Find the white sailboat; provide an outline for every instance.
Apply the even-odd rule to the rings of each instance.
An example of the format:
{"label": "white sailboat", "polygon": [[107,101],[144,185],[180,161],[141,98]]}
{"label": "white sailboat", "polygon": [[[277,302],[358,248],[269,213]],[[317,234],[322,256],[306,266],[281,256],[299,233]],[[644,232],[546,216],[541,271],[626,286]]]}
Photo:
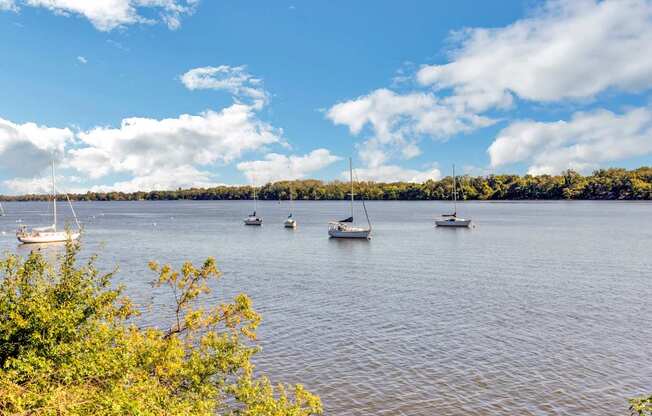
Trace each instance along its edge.
{"label": "white sailboat", "polygon": [[45,227],[36,227],[29,229],[25,226],[21,226],[16,233],[16,237],[20,242],[25,244],[38,243],[53,243],[64,242],[70,240],[75,240],[79,238],[81,228],[72,205],[68,199],[69,204],[77,226],[77,231],[57,231],[57,208],[55,172],[54,161],[52,164],[52,181],[53,215],[53,224]]}
{"label": "white sailboat", "polygon": [[451,214],[443,214],[441,219],[435,220],[436,226],[445,227],[469,227],[471,223],[471,219],[461,218],[457,216],[457,192],[455,171],[455,167],[453,164],[453,190],[454,212]]}
{"label": "white sailboat", "polygon": [[0,203],[0,216],[5,216],[6,214],[6,213],[2,205],[2,203]]}
{"label": "white sailboat", "polygon": [[335,238],[353,238],[370,239],[372,228],[366,208],[363,199],[362,202],[368,225],[367,227],[353,226],[354,216],[354,199],[353,178],[352,161],[349,157],[350,172],[351,194],[350,200],[351,208],[351,216],[348,218],[343,220],[330,222],[328,232],[329,236]]}
{"label": "white sailboat", "polygon": [[262,218],[257,216],[257,199],[255,182],[253,187],[254,197],[254,209],[253,213],[248,216],[248,217],[244,219],[244,224],[247,225],[254,225],[258,226],[262,225],[263,220]]}
{"label": "white sailboat", "polygon": [[290,185],[290,193],[289,197],[290,203],[290,210],[289,214],[287,218],[284,222],[284,227],[287,228],[291,228],[293,229],[297,227],[297,223],[295,219],[293,217],[293,202],[292,189],[292,185]]}

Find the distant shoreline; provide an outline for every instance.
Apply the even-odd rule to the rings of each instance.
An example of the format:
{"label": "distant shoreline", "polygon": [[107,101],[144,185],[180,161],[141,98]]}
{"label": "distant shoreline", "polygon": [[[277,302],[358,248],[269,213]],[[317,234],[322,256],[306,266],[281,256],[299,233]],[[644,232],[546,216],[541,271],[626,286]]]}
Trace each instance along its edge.
{"label": "distant shoreline", "polygon": [[[458,178],[458,200],[496,201],[583,200],[652,200],[652,167],[642,167],[634,170],[618,169],[607,169],[595,171],[592,175],[585,176],[570,170],[560,175],[511,175],[465,176]],[[68,195],[72,201],[203,200],[251,200],[253,196],[253,186],[219,186],[210,188],[198,188],[142,192],[90,192]],[[362,195],[366,200],[443,201],[452,199],[452,177],[447,177],[437,181],[431,180],[421,183],[396,182],[392,183],[372,182],[357,182],[354,186],[357,200]],[[273,182],[256,188],[259,200],[288,200],[291,191],[294,200],[347,200],[350,196],[350,184],[339,181],[326,182],[318,180],[302,180]],[[0,195],[0,202],[21,201],[46,201],[52,197],[47,194]]]}
{"label": "distant shoreline", "polygon": [[[476,199],[457,200],[457,204],[470,203],[526,203],[581,202],[613,202],[652,203],[652,198],[650,199],[501,199],[492,199],[488,200]],[[177,202],[181,203],[186,202],[253,202],[253,199],[136,199],[92,200],[84,199],[76,200],[70,199],[75,203],[106,202],[114,203],[137,202]],[[0,196],[0,203],[11,203],[36,202],[51,203],[51,199],[51,195],[44,195],[41,199],[3,199]],[[397,199],[386,200],[380,199],[364,200],[367,202],[447,202],[453,203],[452,200],[441,199],[421,200]],[[303,200],[294,200],[295,203],[312,202],[345,202],[349,199],[329,199],[316,200],[307,199]],[[258,202],[273,203],[288,203],[288,200],[260,200],[259,198]],[[58,198],[59,204],[66,201],[59,198],[63,196],[61,194]],[[360,201],[357,197],[355,201]]]}

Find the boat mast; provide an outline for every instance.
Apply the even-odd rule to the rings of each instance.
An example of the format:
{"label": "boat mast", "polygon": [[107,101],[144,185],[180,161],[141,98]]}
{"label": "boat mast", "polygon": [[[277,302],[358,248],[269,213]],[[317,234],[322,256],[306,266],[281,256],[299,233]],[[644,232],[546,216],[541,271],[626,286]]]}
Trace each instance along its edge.
{"label": "boat mast", "polygon": [[351,208],[351,218],[353,218],[354,214],[354,205],[353,207],[354,199],[354,189],[353,185],[352,166],[352,159],[350,156],[349,160],[350,170],[350,174],[351,194],[350,202]]}
{"label": "boat mast", "polygon": [[53,207],[53,214],[54,220],[53,227],[56,231],[57,217],[56,194],[55,170],[55,167],[54,160],[52,160],[52,177]]}
{"label": "boat mast", "polygon": [[290,208],[290,215],[294,214],[293,213],[293,197],[292,193],[293,191],[292,184],[290,184],[289,190]]}
{"label": "boat mast", "polygon": [[453,163],[453,187],[454,207],[454,215],[456,215],[457,211],[457,205],[456,207],[457,197],[456,181],[455,170],[455,166]]}
{"label": "boat mast", "polygon": [[253,184],[254,202],[254,216],[256,215],[257,207],[257,202],[256,189],[255,180]]}

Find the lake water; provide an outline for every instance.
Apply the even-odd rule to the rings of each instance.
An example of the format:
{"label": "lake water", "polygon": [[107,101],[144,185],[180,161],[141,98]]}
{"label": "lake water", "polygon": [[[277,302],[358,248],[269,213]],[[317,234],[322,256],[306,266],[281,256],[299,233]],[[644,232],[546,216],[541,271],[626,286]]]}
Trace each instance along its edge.
{"label": "lake water", "polygon": [[[346,202],[297,202],[294,210],[300,227],[293,231],[281,227],[289,206],[275,202],[261,202],[258,211],[266,223],[261,227],[245,227],[241,220],[252,208],[251,202],[150,202],[76,203],[78,214],[86,224],[85,251],[99,253],[101,267],[121,266],[117,279],[139,303],[150,305],[143,319],[150,324],[163,325],[171,319],[170,294],[150,288],[151,275],[146,261],[156,260],[177,265],[186,259],[197,262],[214,255],[225,277],[215,285],[214,302],[242,291],[250,294],[264,319],[259,333],[263,351],[256,360],[259,369],[271,375],[274,381],[301,382],[322,397],[327,415],[457,415],[474,414],[545,415],[612,415],[628,413],[626,398],[652,390],[652,203],[592,202],[463,203],[459,213],[473,218],[476,225],[473,229],[436,229],[432,218],[451,209],[444,202],[368,202],[374,228],[372,241],[328,240],[327,221],[349,216]],[[27,253],[28,249],[17,246],[13,233],[19,218],[30,224],[48,224],[46,203],[4,203],[8,216],[0,218],[0,251]]]}

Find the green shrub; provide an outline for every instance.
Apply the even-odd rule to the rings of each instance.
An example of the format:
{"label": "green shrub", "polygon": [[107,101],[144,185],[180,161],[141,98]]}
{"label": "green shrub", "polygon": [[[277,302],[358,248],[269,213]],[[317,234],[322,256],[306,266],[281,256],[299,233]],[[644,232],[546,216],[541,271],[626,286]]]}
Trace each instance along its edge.
{"label": "green shrub", "polygon": [[254,375],[251,359],[259,350],[256,344],[256,329],[262,318],[253,310],[251,300],[244,294],[238,295],[233,301],[210,308],[195,308],[197,298],[210,291],[208,282],[221,276],[212,258],[198,268],[186,262],[179,271],[152,263],[149,267],[159,275],[154,285],[170,287],[172,293],[175,320],[169,329],[141,328],[132,322],[138,310],[123,293],[123,289],[110,286],[112,273],[101,273],[94,267],[94,258],[80,266],[77,260],[79,246],[70,242],[55,266],[36,250],[25,259],[11,254],[0,262],[0,414],[63,415],[240,415],[300,416],[322,414],[320,399],[299,385],[291,387],[273,386],[267,378]]}
{"label": "green shrub", "polygon": [[652,394],[651,396],[636,398],[630,400],[630,411],[632,415],[643,416],[652,416]]}

